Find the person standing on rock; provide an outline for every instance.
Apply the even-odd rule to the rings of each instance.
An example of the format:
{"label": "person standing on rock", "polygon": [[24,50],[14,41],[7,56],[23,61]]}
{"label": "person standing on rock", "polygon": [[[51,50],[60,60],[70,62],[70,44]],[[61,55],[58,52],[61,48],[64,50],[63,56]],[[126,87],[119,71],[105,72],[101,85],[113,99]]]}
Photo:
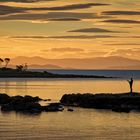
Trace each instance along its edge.
{"label": "person standing on rock", "polygon": [[130,93],[132,96],[133,90],[133,78],[132,78],[129,80],[128,81],[130,88]]}

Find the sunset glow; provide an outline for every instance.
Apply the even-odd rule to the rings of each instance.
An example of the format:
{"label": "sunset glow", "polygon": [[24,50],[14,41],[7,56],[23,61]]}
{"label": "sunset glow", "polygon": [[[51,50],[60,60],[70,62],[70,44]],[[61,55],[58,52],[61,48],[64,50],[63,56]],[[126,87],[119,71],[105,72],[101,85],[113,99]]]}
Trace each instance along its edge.
{"label": "sunset glow", "polygon": [[[19,2],[12,0],[7,0],[7,3],[3,0],[0,3],[0,53],[1,57],[7,57],[14,58],[19,56],[32,57],[36,56],[41,57],[48,59],[76,58],[81,58],[83,59],[88,58],[105,57],[111,60],[113,56],[122,57],[132,59],[140,60],[140,9],[139,11],[140,4],[140,0],[107,0],[109,1],[101,0],[82,0],[78,1],[72,0],[37,0],[35,1],[23,0],[23,2]],[[37,62],[38,65],[41,62]]]}

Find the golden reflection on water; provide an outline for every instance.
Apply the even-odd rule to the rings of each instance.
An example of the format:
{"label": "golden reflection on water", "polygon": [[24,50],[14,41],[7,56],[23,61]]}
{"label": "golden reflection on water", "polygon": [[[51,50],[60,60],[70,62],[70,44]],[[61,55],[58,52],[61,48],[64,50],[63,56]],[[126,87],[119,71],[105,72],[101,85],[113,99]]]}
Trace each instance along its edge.
{"label": "golden reflection on water", "polygon": [[[5,113],[0,112],[0,134],[1,140],[10,139],[18,139],[35,140],[39,139],[44,140],[65,140],[65,139],[69,140],[73,139],[74,140],[109,140],[139,140],[140,134],[140,117],[139,113],[134,112],[128,113],[117,113],[107,110],[86,109],[78,108],[74,108],[74,112],[68,112],[66,108],[63,112],[42,112],[41,114],[35,115],[26,114],[18,113],[13,112]],[[23,95],[28,94],[34,96],[39,96],[42,98],[50,98],[55,100],[59,100],[63,94],[68,93],[78,93],[76,92],[85,93],[89,92],[92,93],[116,93],[125,92],[129,91],[129,86],[127,81],[121,80],[110,80],[80,79],[8,79],[4,80],[4,79],[0,81],[0,92],[5,92],[11,95]],[[134,81],[134,90],[139,92],[140,88],[139,87],[140,81]]]}
{"label": "golden reflection on water", "polygon": [[[34,96],[39,96],[42,98],[50,98],[55,100],[59,100],[63,94],[70,93],[115,93],[128,92],[129,90],[129,86],[126,80],[122,80],[104,79],[100,80],[94,79],[1,79],[0,84],[0,92],[2,93],[6,93],[12,95],[26,95],[26,94]],[[134,80],[134,91],[139,92],[140,90],[140,80],[136,80],[135,82]]]}
{"label": "golden reflection on water", "polygon": [[116,113],[111,111],[103,110],[90,109],[74,108],[74,112],[69,112],[66,110],[63,112],[44,112],[37,116],[23,114],[17,113],[12,112],[8,114],[9,115],[0,113],[0,132],[1,140],[5,140],[5,138],[10,139],[23,139],[30,140],[37,139],[46,140],[44,139],[51,140],[66,140],[64,139],[72,140],[70,139],[77,140],[92,140],[96,139],[101,140],[109,140],[107,139],[114,140],[139,140],[140,134],[139,135],[140,127],[140,118],[139,113]]}

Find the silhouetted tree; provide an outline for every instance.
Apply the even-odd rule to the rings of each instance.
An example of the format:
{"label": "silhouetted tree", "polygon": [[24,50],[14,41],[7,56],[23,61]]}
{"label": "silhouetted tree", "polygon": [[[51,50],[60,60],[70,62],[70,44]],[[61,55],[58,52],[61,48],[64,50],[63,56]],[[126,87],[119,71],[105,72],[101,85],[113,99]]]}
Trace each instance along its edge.
{"label": "silhouetted tree", "polygon": [[22,65],[16,65],[16,70],[19,71],[23,71],[24,66]]}
{"label": "silhouetted tree", "polygon": [[28,67],[27,63],[25,63],[24,67],[24,71],[27,71]]}
{"label": "silhouetted tree", "polygon": [[5,63],[5,67],[6,69],[10,61],[10,58],[6,58],[4,59]]}
{"label": "silhouetted tree", "polygon": [[0,67],[1,65],[4,61],[1,57],[0,60]]}

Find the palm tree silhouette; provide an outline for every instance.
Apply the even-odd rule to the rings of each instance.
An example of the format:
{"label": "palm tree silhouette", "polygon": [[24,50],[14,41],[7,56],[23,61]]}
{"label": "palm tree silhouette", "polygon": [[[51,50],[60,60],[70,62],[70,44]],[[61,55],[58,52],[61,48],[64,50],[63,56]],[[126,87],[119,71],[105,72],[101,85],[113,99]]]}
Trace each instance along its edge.
{"label": "palm tree silhouette", "polygon": [[6,69],[10,61],[10,58],[6,58],[4,59],[5,63],[5,67]]}
{"label": "palm tree silhouette", "polygon": [[24,66],[22,65],[16,65],[16,70],[19,71],[23,71]]}
{"label": "palm tree silhouette", "polygon": [[0,60],[0,67],[4,61],[1,57]]}

